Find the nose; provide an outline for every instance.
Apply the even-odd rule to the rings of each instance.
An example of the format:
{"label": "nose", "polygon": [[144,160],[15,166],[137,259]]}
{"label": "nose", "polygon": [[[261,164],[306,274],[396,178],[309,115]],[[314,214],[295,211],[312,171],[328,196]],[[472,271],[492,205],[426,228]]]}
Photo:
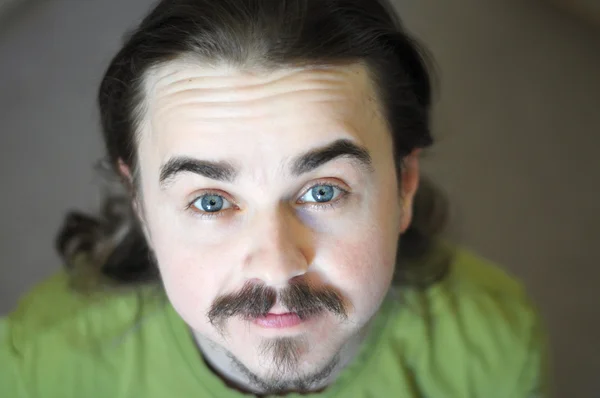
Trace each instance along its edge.
{"label": "nose", "polygon": [[282,287],[287,285],[290,280],[307,272],[311,261],[310,244],[310,232],[293,213],[290,209],[281,208],[268,214],[264,212],[256,216],[249,231],[251,246],[244,263],[244,275],[246,279],[257,279],[272,287]]}

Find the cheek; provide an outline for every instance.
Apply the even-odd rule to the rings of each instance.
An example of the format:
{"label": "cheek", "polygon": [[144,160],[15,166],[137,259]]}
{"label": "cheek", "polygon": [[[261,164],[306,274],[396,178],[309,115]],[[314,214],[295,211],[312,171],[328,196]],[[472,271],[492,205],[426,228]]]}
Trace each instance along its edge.
{"label": "cheek", "polygon": [[390,225],[380,225],[370,228],[356,228],[351,236],[347,235],[343,238],[332,241],[330,248],[324,252],[324,258],[316,263],[330,264],[322,270],[328,282],[340,289],[351,302],[355,315],[359,321],[365,321],[372,316],[379,306],[389,288],[394,270],[397,243],[397,239],[390,239]]}
{"label": "cheek", "polygon": [[347,226],[343,233],[333,239],[324,237],[322,241],[329,242],[326,249],[322,252],[324,257],[316,263],[329,264],[323,271],[328,282],[340,288],[351,301],[357,316],[364,320],[368,319],[378,308],[390,286],[395,267],[395,262],[399,235],[400,209],[393,178],[379,185],[383,189],[373,189],[373,194],[364,201],[364,206],[356,213],[361,215],[354,218],[352,224]]}
{"label": "cheek", "polygon": [[232,282],[231,270],[234,259],[227,256],[234,251],[222,246],[226,243],[220,245],[206,244],[202,238],[202,231],[195,231],[177,224],[172,217],[160,216],[155,213],[154,217],[147,220],[151,238],[151,245],[157,261],[164,287],[171,303],[183,319],[196,330],[206,330],[207,320],[206,315],[215,298],[226,292]]}

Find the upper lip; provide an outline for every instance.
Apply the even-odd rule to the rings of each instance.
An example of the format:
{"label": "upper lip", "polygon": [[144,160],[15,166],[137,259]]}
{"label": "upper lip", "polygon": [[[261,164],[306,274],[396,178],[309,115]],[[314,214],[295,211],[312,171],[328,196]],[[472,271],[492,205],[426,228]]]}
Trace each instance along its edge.
{"label": "upper lip", "polygon": [[292,312],[283,307],[276,304],[276,305],[271,308],[268,313],[274,315],[282,315],[291,313]]}

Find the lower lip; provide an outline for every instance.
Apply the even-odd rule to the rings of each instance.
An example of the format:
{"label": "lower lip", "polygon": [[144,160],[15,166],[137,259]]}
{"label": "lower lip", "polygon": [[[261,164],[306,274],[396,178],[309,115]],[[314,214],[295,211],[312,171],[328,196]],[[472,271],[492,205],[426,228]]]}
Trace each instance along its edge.
{"label": "lower lip", "polygon": [[264,328],[275,329],[279,329],[290,328],[298,325],[302,323],[302,319],[295,313],[287,313],[283,314],[268,314],[263,317],[256,318],[252,321],[256,324]]}

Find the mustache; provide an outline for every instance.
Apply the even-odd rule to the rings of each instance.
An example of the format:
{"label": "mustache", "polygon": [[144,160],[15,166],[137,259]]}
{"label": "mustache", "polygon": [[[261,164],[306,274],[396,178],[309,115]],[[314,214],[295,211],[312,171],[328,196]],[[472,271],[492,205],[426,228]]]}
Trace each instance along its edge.
{"label": "mustache", "polygon": [[235,316],[252,319],[266,316],[278,300],[290,312],[294,312],[302,319],[306,319],[321,312],[328,311],[342,318],[347,318],[347,310],[342,296],[333,288],[328,286],[318,289],[312,287],[305,281],[294,281],[285,288],[279,291],[260,283],[246,283],[242,289],[236,293],[222,296],[216,299],[207,314],[209,321],[216,326],[220,325],[228,318]]}

